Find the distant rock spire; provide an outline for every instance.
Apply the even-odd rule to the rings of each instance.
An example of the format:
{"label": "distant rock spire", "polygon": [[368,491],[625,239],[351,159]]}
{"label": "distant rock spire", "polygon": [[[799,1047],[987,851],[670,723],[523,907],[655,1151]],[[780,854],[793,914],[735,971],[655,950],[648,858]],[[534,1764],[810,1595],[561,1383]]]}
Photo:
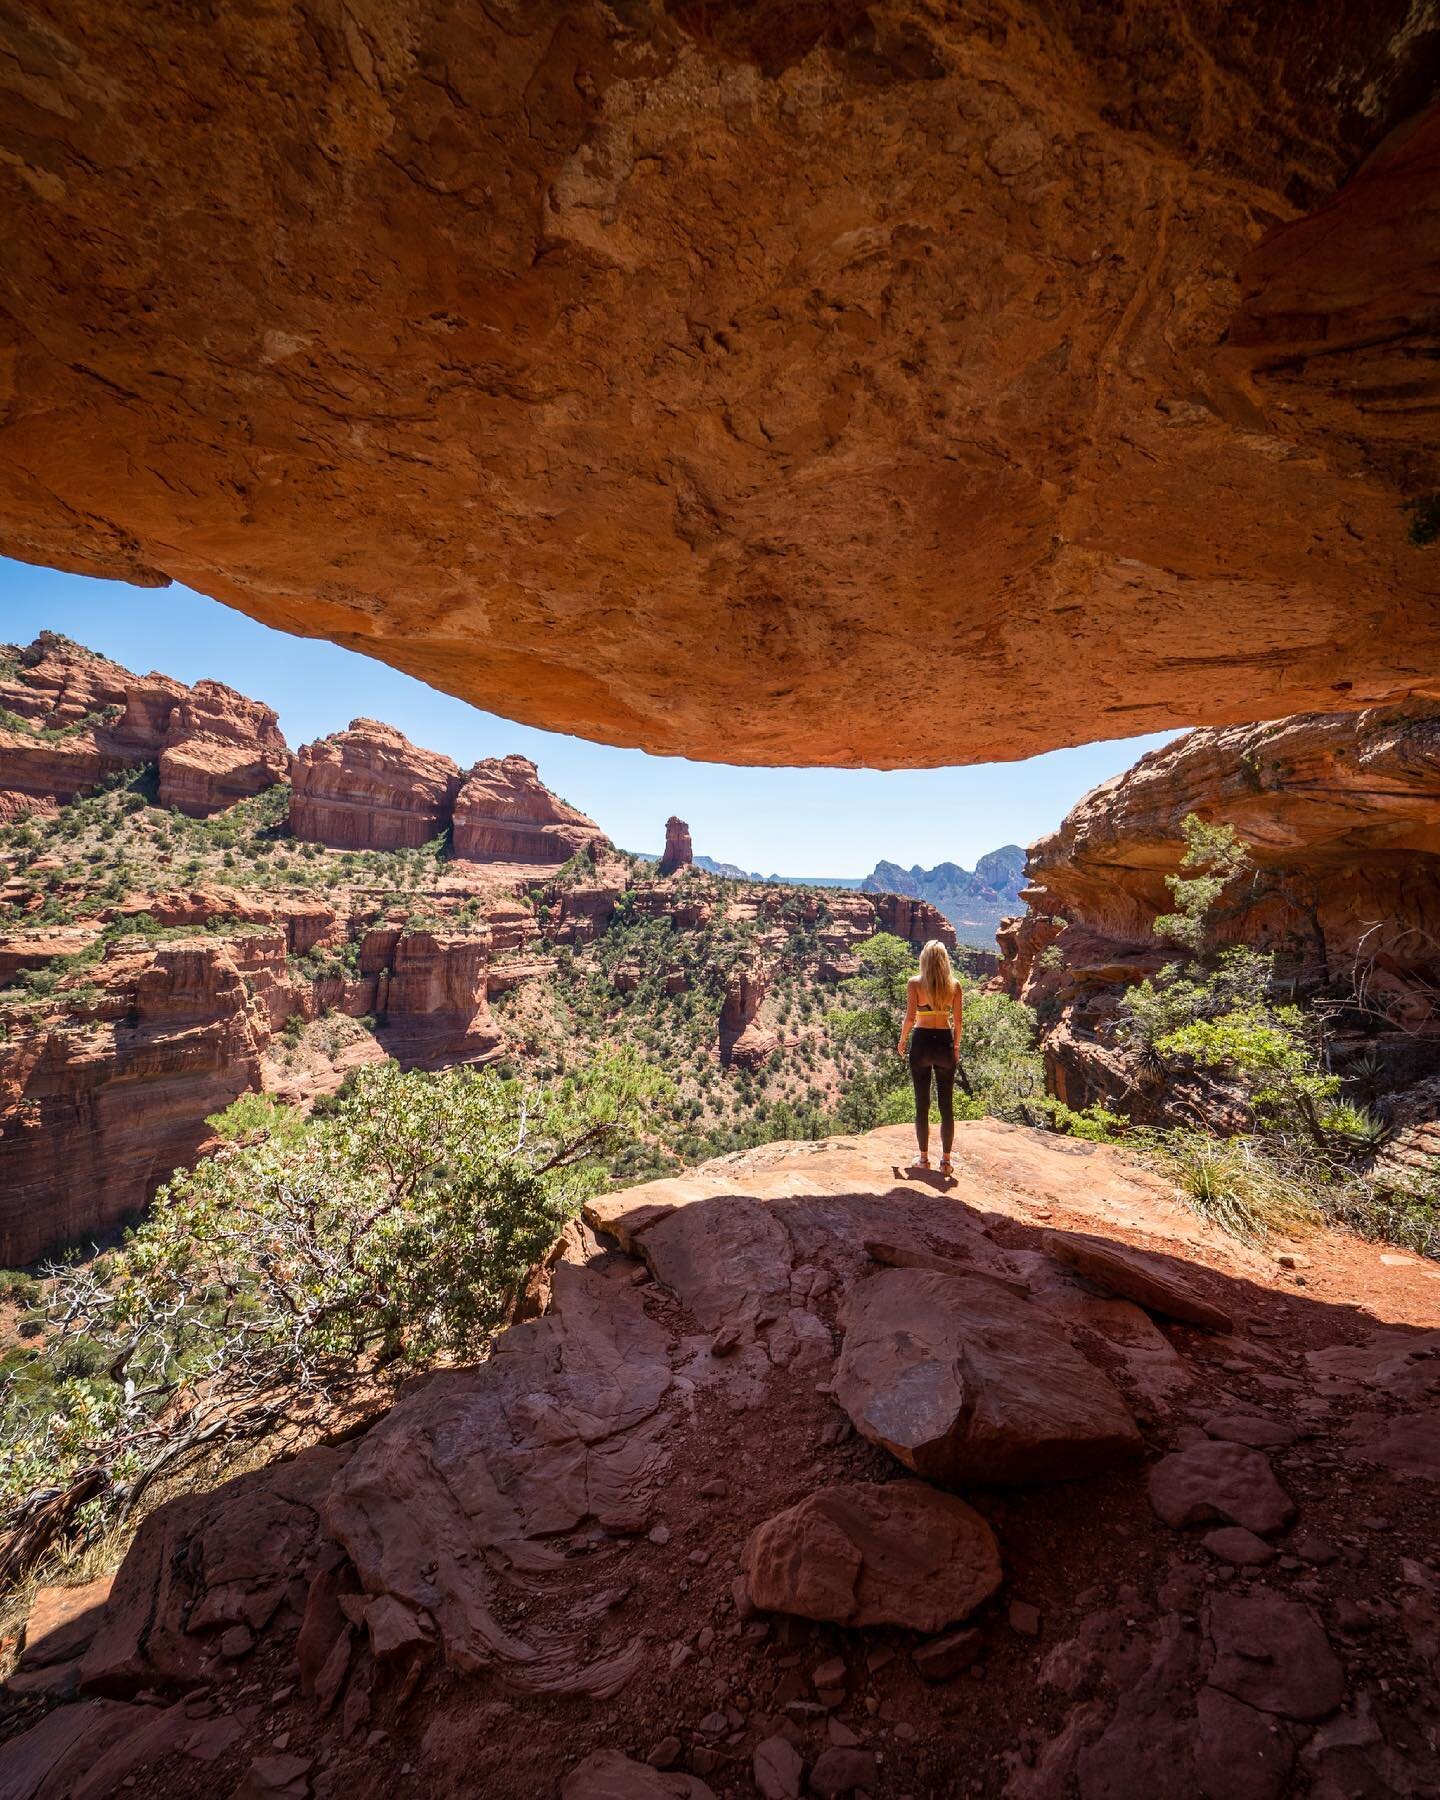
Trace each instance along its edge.
{"label": "distant rock spire", "polygon": [[658,870],[662,876],[669,875],[691,865],[694,857],[689,825],[675,815],[667,819],[665,850]]}

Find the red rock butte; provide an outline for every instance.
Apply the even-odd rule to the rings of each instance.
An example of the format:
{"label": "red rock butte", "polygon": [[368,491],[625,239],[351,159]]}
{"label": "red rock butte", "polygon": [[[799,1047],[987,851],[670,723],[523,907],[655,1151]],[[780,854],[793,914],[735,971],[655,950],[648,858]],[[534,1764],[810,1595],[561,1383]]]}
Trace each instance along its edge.
{"label": "red rock butte", "polygon": [[1426,546],[1439,487],[1433,269],[1440,254],[1435,25],[1408,0],[1325,0],[1310,8],[1159,0],[1140,25],[1127,8],[990,0],[953,18],[909,0],[776,5],[382,0],[360,17],[326,3],[274,14],[57,4],[6,19],[0,116],[0,551],[25,560],[152,585],[178,580],[291,632],[330,637],[512,718],[651,750],[739,762],[917,765],[1018,756],[1090,737],[1384,704],[1435,691],[1440,551]]}

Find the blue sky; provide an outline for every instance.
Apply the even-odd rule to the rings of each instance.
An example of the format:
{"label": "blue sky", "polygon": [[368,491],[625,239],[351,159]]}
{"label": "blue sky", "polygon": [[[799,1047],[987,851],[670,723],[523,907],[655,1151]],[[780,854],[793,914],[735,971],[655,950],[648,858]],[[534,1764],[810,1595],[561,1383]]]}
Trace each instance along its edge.
{"label": "blue sky", "polygon": [[1060,750],[1022,762],[917,771],[754,769],[654,757],[516,724],[466,704],[373,660],[322,641],[291,637],[177,585],[160,591],[89,579],[0,559],[0,641],[27,642],[42,628],[60,631],[138,672],[160,671],[187,682],[213,677],[275,707],[291,746],[342,728],[364,714],[394,724],[416,743],[446,752],[464,766],[482,757],[518,752],[533,758],[547,784],[594,818],[614,841],[627,849],[657,852],[671,811],[689,820],[696,851],[767,874],[862,877],[882,858],[908,866],[950,860],[971,868],[978,856],[1007,842],[1028,843],[1053,828],[1080,795],[1174,733]]}

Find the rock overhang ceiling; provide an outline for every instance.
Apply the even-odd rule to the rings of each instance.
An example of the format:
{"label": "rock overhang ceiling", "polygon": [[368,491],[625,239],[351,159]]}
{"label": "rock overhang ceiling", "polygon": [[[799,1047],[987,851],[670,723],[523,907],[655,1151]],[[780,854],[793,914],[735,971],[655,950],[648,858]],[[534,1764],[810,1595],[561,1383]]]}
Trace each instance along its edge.
{"label": "rock overhang ceiling", "polygon": [[697,4],[310,4],[282,11],[105,8],[73,0],[16,14],[0,30],[0,550],[23,559],[145,583],[179,580],[286,630],[330,637],[512,718],[662,752],[741,762],[918,765],[1016,756],[1083,739],[1435,694],[1440,552],[1411,542],[1406,507],[1440,490],[1436,305],[1440,212],[1437,27],[1410,0],[1333,0],[1305,9],[1165,0],[1155,5]]}

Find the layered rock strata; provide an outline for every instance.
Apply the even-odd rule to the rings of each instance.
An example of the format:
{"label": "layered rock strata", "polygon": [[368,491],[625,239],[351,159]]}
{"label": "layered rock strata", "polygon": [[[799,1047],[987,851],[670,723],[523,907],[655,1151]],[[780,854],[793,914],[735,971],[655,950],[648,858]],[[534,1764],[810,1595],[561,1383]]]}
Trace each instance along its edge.
{"label": "layered rock strata", "polygon": [[454,802],[452,845],[454,856],[465,860],[530,864],[563,864],[579,851],[602,853],[611,846],[593,821],[555,795],[540,781],[535,763],[522,756],[512,755],[475,764],[465,777]]}
{"label": "layered rock strata", "polygon": [[421,847],[448,827],[462,776],[458,765],[445,755],[416,747],[397,729],[375,720],[358,718],[344,731],[301,747],[294,758],[289,827],[296,838],[341,849],[386,851]]}
{"label": "layered rock strata", "polygon": [[666,835],[664,848],[658,870],[662,876],[671,875],[692,864],[694,859],[690,830],[686,822],[673,815],[666,821]]}
{"label": "layered rock strata", "polygon": [[[143,1524],[98,1618],[76,1632],[54,1677],[77,1695],[0,1750],[0,1783],[43,1800],[196,1782],[232,1792],[258,1759],[295,1754],[297,1792],[309,1781],[372,1800],[408,1781],[440,1794],[695,1795],[727,1767],[765,1793],[944,1794],[962,1763],[988,1800],[1182,1791],[1204,1796],[1423,1792],[1432,1760],[1430,1678],[1440,1601],[1427,1577],[1435,1477],[1405,1472],[1396,1434],[1424,1407],[1437,1332],[1414,1323],[1355,1333],[1354,1297],[1376,1293],[1343,1237],[1313,1241],[1303,1289],[1257,1248],[1238,1245],[1174,1205],[1161,1183],[1115,1151],[980,1120],[957,1128],[958,1185],[947,1193],[899,1171],[908,1132],[769,1147],[594,1201],[567,1239],[545,1315],[502,1334],[488,1360],[413,1383],[370,1429],[157,1509]],[[1037,1343],[1060,1341],[1140,1419],[1156,1470],[1125,1459],[1087,1480],[956,1494],[903,1473],[887,1450],[854,1434],[836,1379],[852,1349],[856,1302],[877,1277],[866,1239],[878,1232],[896,1252],[941,1259],[1033,1312]],[[1048,1255],[1038,1224],[1105,1242],[1240,1319],[1236,1337],[1168,1329]],[[1043,1385],[1011,1391],[1005,1432],[1037,1446],[1049,1436]],[[1386,1275],[1390,1311],[1436,1319],[1429,1283],[1403,1268]],[[953,1377],[953,1357],[938,1342],[912,1365],[926,1382]],[[1274,1448],[1233,1443],[1240,1403]]]}
{"label": "layered rock strata", "polygon": [[[22,1266],[46,1251],[110,1230],[141,1207],[172,1170],[191,1162],[208,1133],[204,1118],[260,1083],[260,1055],[269,1031],[251,1004],[240,959],[226,943],[193,940],[157,948],[118,946],[103,972],[104,986],[90,1006],[6,1039],[0,1055],[0,1262]],[[273,948],[283,961],[283,942]]]}
{"label": "layered rock strata", "polygon": [[0,129],[8,207],[3,364],[16,370],[0,452],[0,548],[28,560],[153,585],[177,579],[282,628],[328,636],[525,721],[672,754],[753,762],[907,766],[1024,755],[1084,736],[1392,701],[1434,680],[1435,582],[1402,508],[1436,492],[1431,271],[1440,245],[1432,30],[1410,0],[1334,0],[1304,13],[1271,5],[1247,28],[1202,0],[1161,0],[1144,32],[1116,8],[993,0],[982,28],[907,0],[784,8],[537,3],[480,24],[460,0],[396,0],[372,28],[290,23],[257,41],[244,15],[167,14],[142,35],[85,0],[62,0],[42,31],[11,25],[4,44],[29,100]]}
{"label": "layered rock strata", "polygon": [[54,812],[117,771],[158,763],[160,803],[194,816],[208,816],[288,778],[291,759],[273,710],[211,680],[190,687],[157,674],[142,677],[52,634],[43,634],[28,647],[9,651],[15,675],[0,682],[0,710],[14,715],[15,725],[0,724],[0,820],[35,810]]}
{"label": "layered rock strata", "polygon": [[[8,1009],[0,1069],[0,1264],[13,1267],[107,1231],[140,1211],[172,1170],[191,1164],[210,1134],[204,1120],[247,1091],[277,1085],[262,1059],[290,1020],[313,1021],[328,1011],[373,1021],[374,1056],[392,1055],[406,1068],[487,1061],[502,1042],[488,1005],[496,950],[514,948],[519,917],[533,936],[531,916],[511,901],[496,904],[494,920],[450,932],[387,924],[365,929],[322,904],[219,893],[146,896],[131,907],[165,923],[213,933],[156,945],[124,936],[66,988]],[[290,957],[345,943],[357,933],[356,974],[310,974]],[[61,954],[85,946],[72,935]]]}
{"label": "layered rock strata", "polygon": [[1000,979],[1009,992],[1045,1010],[1047,1063],[1052,1090],[1075,1106],[1099,1098],[1147,1107],[1113,1030],[1116,1005],[1126,989],[1181,954],[1153,930],[1155,919],[1175,906],[1165,879],[1181,874],[1186,816],[1231,826],[1246,850],[1247,870],[1228,885],[1210,913],[1208,948],[1244,944],[1275,953],[1280,974],[1306,991],[1352,997],[1369,1046],[1386,1061],[1392,1086],[1414,1081],[1434,1063],[1440,1016],[1440,705],[1414,703],[1345,716],[1306,714],[1253,726],[1189,732],[1085,796],[1053,834],[1030,847],[1025,915],[1000,928]]}
{"label": "layered rock strata", "polygon": [[159,798],[161,805],[174,807],[191,816],[205,817],[290,778],[291,758],[273,709],[213,680],[198,682],[177,705],[168,722],[165,739],[159,754]]}

